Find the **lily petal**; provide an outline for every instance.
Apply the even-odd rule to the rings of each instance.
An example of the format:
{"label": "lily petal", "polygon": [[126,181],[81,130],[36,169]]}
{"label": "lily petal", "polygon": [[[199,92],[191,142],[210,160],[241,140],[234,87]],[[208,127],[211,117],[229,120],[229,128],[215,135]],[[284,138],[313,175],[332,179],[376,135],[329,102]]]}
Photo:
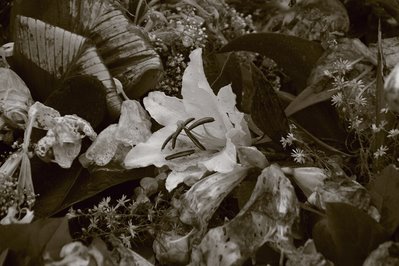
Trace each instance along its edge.
{"label": "lily petal", "polygon": [[131,149],[128,153],[124,161],[124,166],[129,169],[132,168],[147,167],[145,166],[153,165],[157,167],[160,167],[166,164],[167,162],[164,155],[161,151],[161,147],[166,138],[174,132],[176,128],[176,125],[171,125],[162,128],[154,133],[152,135],[146,142],[140,143]]}
{"label": "lily petal", "polygon": [[236,148],[231,139],[229,136],[227,136],[226,145],[220,152],[215,153],[215,155],[210,159],[203,161],[202,164],[210,171],[214,171],[218,172],[225,173],[232,171],[237,164],[236,153]]}
{"label": "lily petal", "polygon": [[174,97],[167,96],[164,92],[155,91],[154,92],[150,92],[148,96],[143,100],[144,105],[146,109],[155,120],[160,124],[164,126],[177,123],[177,121],[186,119],[190,116],[185,112],[185,108],[181,99]]}
{"label": "lily petal", "polygon": [[244,118],[244,114],[236,108],[236,96],[232,90],[231,84],[221,88],[218,93],[217,97],[218,101],[218,106],[221,113],[225,113],[228,115],[230,127],[226,126],[227,129],[231,129],[233,124],[235,128],[242,130],[242,134],[240,134],[239,141],[232,141],[237,145],[247,146],[251,145],[251,135],[247,123]]}
{"label": "lily petal", "polygon": [[166,180],[165,185],[166,189],[170,192],[174,189],[180,184],[184,182],[185,180],[190,179],[200,180],[204,175],[207,171],[206,169],[196,167],[192,167],[184,171],[172,171],[168,176]]}
{"label": "lily petal", "polygon": [[207,130],[214,136],[218,138],[223,138],[226,131],[226,125],[228,125],[227,115],[220,113],[218,106],[218,101],[207,80],[204,72],[202,58],[202,49],[195,49],[190,55],[190,61],[184,73],[182,83],[182,89],[183,103],[187,113],[196,118],[208,117],[212,117],[216,120],[207,126]]}

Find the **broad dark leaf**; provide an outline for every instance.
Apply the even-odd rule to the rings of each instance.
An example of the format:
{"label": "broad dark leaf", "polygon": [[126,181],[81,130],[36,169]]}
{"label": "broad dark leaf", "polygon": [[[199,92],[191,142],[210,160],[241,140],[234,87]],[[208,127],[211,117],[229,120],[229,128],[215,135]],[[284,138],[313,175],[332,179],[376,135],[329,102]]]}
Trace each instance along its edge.
{"label": "broad dark leaf", "polygon": [[47,217],[59,211],[59,209],[73,186],[79,178],[83,178],[89,174],[76,160],[69,169],[64,169],[55,164],[46,164],[36,158],[32,160],[32,173],[34,182],[35,192],[40,195],[37,199],[34,208],[35,214],[35,218],[42,218]]}
{"label": "broad dark leaf", "polygon": [[[93,101],[82,103],[86,108],[81,108],[77,114],[86,119],[95,126],[100,123],[104,115],[104,98],[106,98],[109,112],[115,119],[119,114],[121,101],[117,95],[114,82],[107,68],[103,63],[97,52],[96,48],[92,46],[87,38],[48,24],[36,19],[17,15],[16,17],[14,30],[15,46],[15,61],[18,71],[27,83],[32,92],[33,97],[43,102],[55,91],[67,87],[71,83],[69,79],[76,81],[80,78],[84,80],[92,79],[98,82],[89,83],[87,82],[74,82],[75,89],[83,91],[87,89],[93,93],[92,99],[99,99],[97,104],[89,106]],[[76,99],[65,97],[69,94],[65,94],[59,99],[65,103]],[[69,110],[68,115],[72,112],[76,110]],[[96,106],[102,107],[99,109],[95,109]]]}
{"label": "broad dark leaf", "polygon": [[276,142],[280,141],[281,137],[286,135],[289,130],[288,121],[278,97],[272,86],[266,79],[260,71],[260,70],[255,67],[251,67],[252,73],[252,80],[255,91],[252,99],[251,116],[256,125],[267,135]]}
{"label": "broad dark leaf", "polygon": [[71,206],[76,203],[80,202],[87,199],[116,185],[124,183],[128,181],[139,179],[146,176],[153,176],[154,170],[152,167],[134,169],[126,171],[111,171],[106,169],[104,170],[97,171],[91,174],[85,174],[80,176],[76,181],[68,192],[63,201],[54,213],[61,211]]}
{"label": "broad dark leaf", "polygon": [[93,42],[105,64],[112,75],[121,81],[128,96],[135,98],[140,97],[155,86],[162,72],[162,64],[158,55],[141,29],[132,24],[122,11],[120,5],[116,5],[108,0],[89,0],[85,1],[75,0],[18,0],[14,2],[13,15],[23,15],[39,19],[50,24],[85,37],[89,39]]}
{"label": "broad dark leaf", "polygon": [[393,233],[399,225],[399,211],[398,207],[399,197],[399,170],[393,165],[389,165],[376,177],[374,182],[370,186],[370,191],[378,194],[381,198],[381,223],[386,229],[389,233]]}
{"label": "broad dark leaf", "polygon": [[43,254],[48,253],[54,258],[58,258],[59,252],[64,244],[72,242],[72,240],[69,231],[67,218],[50,218],[48,219],[39,220],[30,224],[23,224],[1,225],[0,228],[0,253],[7,249],[15,252],[20,257],[28,257],[30,261],[31,265],[41,265]]}
{"label": "broad dark leaf", "polygon": [[236,95],[237,108],[242,111],[247,113],[251,113],[252,99],[254,91],[252,82],[251,73],[251,63],[244,60],[238,56],[234,53],[230,53],[225,61],[217,78],[213,82],[211,86],[214,90],[218,90],[222,87],[226,85],[231,84],[233,91]]}
{"label": "broad dark leaf", "polygon": [[368,215],[357,208],[347,204],[341,203],[328,203],[326,213],[328,217],[320,221],[314,228],[313,235],[317,248],[320,252],[337,265],[348,265],[352,266],[361,265],[370,252],[376,248],[380,244],[388,240],[389,236],[385,229]]}
{"label": "broad dark leaf", "polygon": [[256,33],[242,36],[234,40],[222,48],[221,52],[239,51],[240,50],[255,52],[259,53],[272,59],[287,72],[287,73],[292,79],[298,91],[300,91],[306,87],[306,81],[312,68],[323,53],[323,49],[320,44],[300,38],[283,34],[271,33]]}

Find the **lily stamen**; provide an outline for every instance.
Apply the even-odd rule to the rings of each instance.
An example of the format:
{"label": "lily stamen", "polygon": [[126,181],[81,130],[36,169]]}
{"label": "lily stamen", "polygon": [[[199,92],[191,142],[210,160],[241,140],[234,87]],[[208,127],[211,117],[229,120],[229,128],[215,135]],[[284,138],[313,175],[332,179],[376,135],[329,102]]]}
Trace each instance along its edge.
{"label": "lily stamen", "polygon": [[215,121],[215,119],[211,117],[205,117],[200,119],[199,119],[192,124],[187,128],[186,126],[191,122],[195,120],[195,118],[190,118],[184,121],[178,121],[178,126],[175,132],[166,138],[166,139],[162,145],[161,149],[162,151],[171,140],[172,142],[172,149],[174,149],[176,145],[177,138],[183,130],[193,143],[195,145],[200,149],[202,150],[206,150],[206,148],[200,142],[193,134],[191,130],[201,125],[203,125],[207,123],[210,123]]}
{"label": "lily stamen", "polygon": [[167,138],[164,142],[161,148],[162,151],[170,141],[172,140],[172,149],[174,149],[176,144],[177,138],[178,136],[186,125],[196,119],[194,118],[190,118],[182,122],[183,121],[178,121],[178,126],[175,132],[169,136]]}
{"label": "lily stamen", "polygon": [[206,123],[210,123],[215,121],[215,119],[211,117],[206,117],[204,118],[198,119],[197,121],[190,125],[190,126],[186,129],[191,130],[197,127]]}
{"label": "lily stamen", "polygon": [[195,151],[194,149],[189,149],[191,150],[187,150],[179,152],[169,155],[165,157],[165,160],[170,160],[186,156],[190,155],[196,152]]}
{"label": "lily stamen", "polygon": [[184,127],[185,128],[183,128],[186,134],[190,139],[198,148],[202,150],[206,150],[206,149],[199,141],[188,129]]}

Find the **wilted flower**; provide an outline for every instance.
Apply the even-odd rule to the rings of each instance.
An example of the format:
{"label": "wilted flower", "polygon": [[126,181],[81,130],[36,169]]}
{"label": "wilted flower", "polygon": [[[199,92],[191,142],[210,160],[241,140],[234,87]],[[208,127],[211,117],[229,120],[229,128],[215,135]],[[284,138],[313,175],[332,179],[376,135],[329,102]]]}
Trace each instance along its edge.
{"label": "wilted flower", "polygon": [[378,211],[372,204],[371,200],[371,196],[368,190],[356,181],[345,178],[339,178],[335,179],[325,179],[321,186],[317,186],[315,190],[308,198],[308,202],[320,209],[326,210],[326,202],[337,202],[346,203],[356,207],[368,213],[371,217],[377,221],[380,219],[380,215]]}
{"label": "wilted flower", "polygon": [[130,148],[139,143],[147,140],[151,134],[150,130],[151,126],[150,118],[139,102],[132,100],[127,100],[122,103],[120,120],[118,124],[113,124],[109,126],[100,133],[92,144],[87,150],[85,154],[80,157],[80,161],[84,166],[88,166],[88,163],[94,163],[100,166],[103,166],[107,164],[112,160],[119,159],[117,155],[119,150],[121,154],[126,146]]}
{"label": "wilted flower", "polygon": [[388,241],[378,246],[378,248],[372,251],[364,262],[363,266],[367,266],[388,265],[398,265],[399,263],[398,251],[399,249],[399,243],[391,241]]}
{"label": "wilted flower", "polygon": [[248,201],[235,218],[225,223],[224,225],[210,229],[202,239],[201,243],[193,248],[192,257],[192,265],[242,265],[245,261],[256,253],[257,249],[266,243],[273,243],[276,247],[289,246],[293,247],[292,236],[292,226],[299,214],[299,210],[298,201],[293,187],[288,179],[277,165],[271,165],[263,170],[258,179],[252,194]]}
{"label": "wilted flower", "polygon": [[159,91],[152,92],[144,100],[145,107],[152,117],[164,127],[156,132],[145,142],[139,144],[130,151],[125,159],[125,168],[134,168],[152,165],[159,167],[166,165],[173,171],[166,180],[166,188],[170,191],[187,178],[199,179],[208,171],[214,171],[224,173],[232,171],[237,164],[237,147],[251,146],[251,138],[247,124],[244,118],[244,114],[238,111],[235,106],[235,96],[230,85],[220,89],[216,96],[207,81],[204,72],[201,55],[201,49],[195,49],[190,56],[191,60],[183,75],[182,99],[170,97]]}
{"label": "wilted flower", "polygon": [[0,223],[1,225],[18,224],[25,224],[29,223],[33,220],[34,216],[34,212],[26,208],[22,209],[26,211],[26,213],[23,217],[23,218],[20,219],[16,216],[20,213],[19,212],[15,206],[12,206],[8,208],[8,210],[7,214],[2,220],[1,218]]}
{"label": "wilted flower", "polygon": [[[57,163],[64,168],[69,168],[74,160],[80,152],[82,139],[87,135],[92,141],[97,136],[89,123],[83,119],[75,115],[68,115],[62,116],[55,110],[38,102],[34,103],[29,110],[29,117],[36,127],[47,130],[47,135],[38,141],[35,151],[39,157],[48,159]],[[50,156],[50,149],[54,158]]]}

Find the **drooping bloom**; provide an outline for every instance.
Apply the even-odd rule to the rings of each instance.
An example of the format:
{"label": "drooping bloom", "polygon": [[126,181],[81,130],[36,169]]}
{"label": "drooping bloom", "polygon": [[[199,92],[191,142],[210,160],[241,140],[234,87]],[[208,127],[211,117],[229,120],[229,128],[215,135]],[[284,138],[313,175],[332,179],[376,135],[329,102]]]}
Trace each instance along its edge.
{"label": "drooping bloom", "polygon": [[[167,165],[172,171],[166,180],[166,188],[170,191],[186,179],[197,180],[203,176],[207,171],[225,173],[232,171],[239,162],[237,156],[241,147],[251,146],[251,139],[247,123],[244,119],[244,114],[238,111],[235,106],[235,96],[230,85],[221,88],[216,96],[206,79],[201,56],[201,49],[196,49],[190,55],[190,61],[183,75],[182,90],[182,99],[168,96],[158,91],[150,93],[144,100],[145,108],[156,121],[164,127],[153,134],[146,142],[138,144],[127,155],[124,162],[126,168],[135,168],[153,165],[159,167]],[[256,154],[266,160],[258,150]]]}

